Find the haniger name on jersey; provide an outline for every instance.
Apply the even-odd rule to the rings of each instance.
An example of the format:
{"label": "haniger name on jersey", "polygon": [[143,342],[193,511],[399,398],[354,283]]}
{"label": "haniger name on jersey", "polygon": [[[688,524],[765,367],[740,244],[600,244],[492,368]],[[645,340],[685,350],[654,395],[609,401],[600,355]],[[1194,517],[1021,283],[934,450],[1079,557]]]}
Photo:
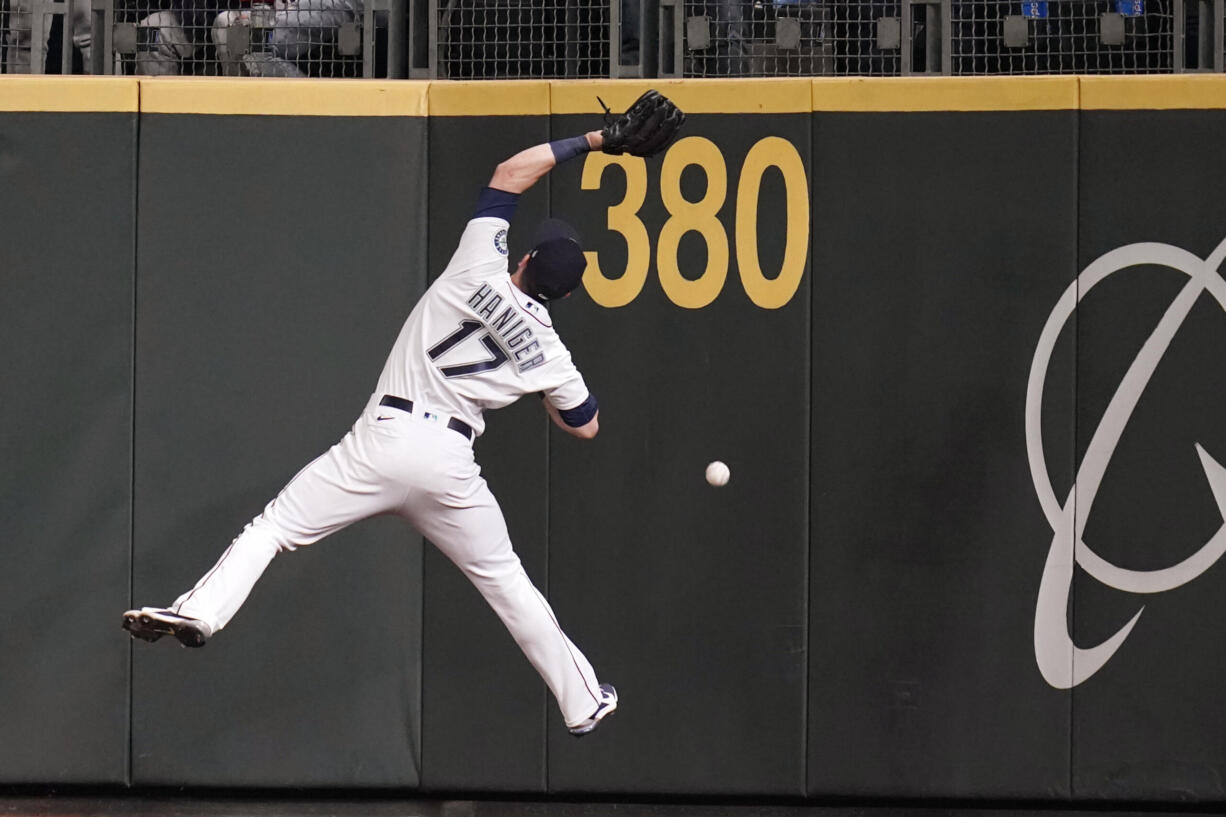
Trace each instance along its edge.
{"label": "haniger name on jersey", "polygon": [[518,306],[514,299],[504,305],[504,298],[488,283],[483,283],[474,292],[467,302],[495,338],[517,365],[519,373],[525,372],[544,364],[546,358]]}

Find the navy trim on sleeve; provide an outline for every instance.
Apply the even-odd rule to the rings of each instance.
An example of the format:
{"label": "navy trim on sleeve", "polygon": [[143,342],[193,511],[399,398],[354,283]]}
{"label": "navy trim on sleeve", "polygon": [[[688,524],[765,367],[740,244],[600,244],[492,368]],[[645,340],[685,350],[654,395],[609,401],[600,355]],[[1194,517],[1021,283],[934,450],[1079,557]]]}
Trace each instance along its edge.
{"label": "navy trim on sleeve", "polygon": [[500,218],[510,222],[515,210],[520,195],[518,194],[489,187],[485,187],[481,192],[472,218],[489,217]]}
{"label": "navy trim on sleeve", "polygon": [[568,427],[580,427],[591,421],[596,415],[598,408],[598,404],[595,396],[589,393],[587,399],[580,405],[571,409],[558,411],[559,416]]}

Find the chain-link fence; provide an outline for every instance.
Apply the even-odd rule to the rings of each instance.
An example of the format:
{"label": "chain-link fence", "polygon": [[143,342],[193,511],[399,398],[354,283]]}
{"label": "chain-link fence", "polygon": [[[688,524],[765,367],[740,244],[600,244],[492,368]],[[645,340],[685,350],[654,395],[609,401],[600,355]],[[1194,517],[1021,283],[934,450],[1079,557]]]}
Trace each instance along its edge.
{"label": "chain-link fence", "polygon": [[[90,35],[89,0],[73,3],[66,0],[0,0],[0,74],[57,73],[84,73],[89,61]],[[69,21],[65,32],[65,20]]]}
{"label": "chain-link fence", "polygon": [[952,3],[951,37],[952,73],[960,75],[995,74],[1151,73],[1175,71],[1175,16],[1172,0],[1100,0],[1096,2],[1074,2],[1070,0],[1029,0],[1023,3],[1007,0],[977,0]]}
{"label": "chain-link fence", "polygon": [[610,0],[438,0],[437,23],[437,76],[443,78],[589,78],[610,76]]}
{"label": "chain-link fence", "polygon": [[0,0],[0,73],[31,73],[31,53],[33,34],[31,30],[33,18],[28,0]]}
{"label": "chain-link fence", "polygon": [[810,2],[806,0],[686,0],[683,30],[684,77],[752,76],[898,75],[901,67],[902,29],[900,0],[841,0],[837,2]]}
{"label": "chain-link fence", "polygon": [[769,76],[888,76],[923,72],[962,75],[1222,71],[1226,63],[1226,0],[74,0],[0,0],[0,74],[90,69],[91,24],[96,30],[93,70],[142,75],[305,76],[317,77],[402,76],[453,78],[590,78],[661,75],[694,77]]}

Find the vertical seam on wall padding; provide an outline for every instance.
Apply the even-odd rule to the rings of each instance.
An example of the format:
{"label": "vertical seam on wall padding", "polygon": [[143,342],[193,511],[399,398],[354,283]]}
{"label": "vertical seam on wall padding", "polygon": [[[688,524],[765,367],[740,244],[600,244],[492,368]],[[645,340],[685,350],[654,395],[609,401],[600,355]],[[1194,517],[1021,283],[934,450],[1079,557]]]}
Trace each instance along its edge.
{"label": "vertical seam on wall padding", "polygon": [[807,328],[808,350],[807,373],[808,383],[807,440],[806,452],[809,490],[805,493],[805,519],[807,523],[803,578],[803,609],[804,645],[802,700],[802,727],[800,754],[802,761],[801,775],[802,797],[809,794],[809,765],[808,750],[810,743],[810,662],[812,571],[814,539],[813,532],[814,526],[812,497],[813,485],[813,418],[815,401],[813,367],[816,353],[813,314],[816,289],[814,264],[815,240],[813,225],[813,204],[816,182],[814,178],[814,147],[816,114],[810,113],[808,117],[807,148],[809,159],[809,182],[810,220],[808,257],[810,290],[806,305],[808,316]]}
{"label": "vertical seam on wall padding", "polygon": [[[428,645],[426,636],[428,607],[425,603],[427,580],[426,548],[434,546],[418,531],[420,543],[420,574],[421,590],[418,601],[420,610],[418,651],[419,655],[417,694],[417,712],[418,788],[424,788],[426,770],[424,684]],[[431,174],[430,165],[432,134],[432,120],[429,114],[429,95],[435,84],[431,83],[427,85],[427,98],[426,103],[427,115],[424,119],[424,154],[422,163],[425,195],[420,198],[422,209],[419,214],[425,232],[423,275],[423,291],[411,303],[406,305],[406,311],[411,311],[424,296],[424,291],[430,287],[431,259],[431,248],[433,241],[429,212]]]}
{"label": "vertical seam on wall padding", "polygon": [[[416,748],[418,759],[418,788],[423,786],[426,762],[424,732],[425,715],[424,696],[424,685],[427,642],[426,635],[426,621],[427,607],[425,603],[426,585],[426,548],[434,546],[419,532],[419,578],[421,591],[418,595],[419,617],[417,683],[416,697],[417,701],[417,731]],[[419,216],[425,235],[422,286],[421,292],[412,297],[412,303],[406,304],[405,314],[409,313],[423,298],[430,284],[430,249],[433,238],[430,226],[429,208],[431,175],[429,171],[431,151],[431,130],[430,119],[428,115],[423,120],[423,147],[421,155],[424,181],[424,194],[419,199],[420,205]],[[427,115],[429,92],[433,86],[432,82],[427,88]]]}
{"label": "vertical seam on wall padding", "polygon": [[417,594],[417,603],[419,610],[419,628],[417,644],[417,657],[415,677],[417,706],[414,718],[416,725],[415,736],[411,736],[417,779],[415,783],[419,789],[423,786],[424,772],[424,738],[423,734],[424,714],[423,690],[424,684],[424,661],[425,639],[424,629],[425,609],[424,599],[425,569],[425,554],[426,539],[418,533],[419,544],[418,555],[419,581],[422,591]]}
{"label": "vertical seam on wall padding", "polygon": [[[552,535],[551,498],[552,485],[551,476],[551,429],[547,426],[545,430],[544,460],[545,472],[545,487],[544,496],[545,536],[544,583],[548,594],[552,595],[550,587],[551,533]],[[541,785],[544,793],[550,792],[549,759],[549,742],[548,693],[541,693],[540,698],[540,717],[542,725],[541,742],[542,759],[541,776]],[[547,415],[542,422],[549,423],[550,419]]]}
{"label": "vertical seam on wall padding", "polygon": [[[553,597],[550,586],[551,574],[550,565],[552,556],[551,545],[553,523],[551,514],[552,506],[551,498],[552,490],[551,455],[552,423],[547,415],[545,419],[545,492],[545,536],[544,583],[548,596]],[[547,693],[541,696],[542,750],[542,778],[541,783],[544,792],[550,792],[549,757],[549,697]],[[547,108],[546,119],[546,141],[553,140],[552,86],[551,82],[547,87],[550,98]],[[546,178],[546,212],[549,217],[553,217],[552,197],[552,178]]]}
{"label": "vertical seam on wall padding", "polygon": [[[134,117],[133,140],[132,145],[134,161],[133,169],[132,208],[132,267],[131,312],[132,318],[130,358],[130,399],[129,482],[130,486],[128,540],[129,549],[128,602],[129,608],[134,607],[136,467],[137,326],[138,314],[137,288],[139,237],[140,149],[141,116],[139,103],[141,87],[138,82],[137,89],[138,104]],[[130,788],[133,784],[134,729],[133,725],[134,675],[134,640],[128,638],[127,733],[125,785]]]}
{"label": "vertical seam on wall padding", "polygon": [[[411,524],[409,530],[417,535],[421,545],[418,556],[419,578],[419,589],[416,600],[418,607],[418,629],[416,647],[416,689],[405,690],[405,700],[409,701],[410,711],[407,718],[406,730],[410,753],[417,776],[416,787],[422,789],[424,777],[423,737],[424,727],[424,704],[422,696],[425,656],[425,549],[428,545],[426,537]],[[429,279],[429,231],[427,223],[423,241],[425,252],[424,276]],[[425,191],[424,200],[429,201],[429,182],[428,161],[422,161],[420,167],[425,168],[423,187]],[[424,126],[424,158],[429,156],[429,119],[427,115]],[[406,658],[413,659],[411,645],[405,645]],[[429,95],[429,86],[427,86],[426,104],[428,113]],[[412,700],[409,693],[413,693]]]}
{"label": "vertical seam on wall padding", "polygon": [[[1074,323],[1073,344],[1072,401],[1072,433],[1071,470],[1073,477],[1073,519],[1077,518],[1078,493],[1076,480],[1078,471],[1077,454],[1078,449],[1079,415],[1080,321],[1080,294],[1082,201],[1080,166],[1081,143],[1080,77],[1078,83],[1078,105],[1075,110],[1073,163],[1074,167],[1075,223],[1074,262],[1072,272],[1074,277],[1075,297],[1072,319]],[[1070,689],[1068,703],[1069,720],[1068,733],[1068,791],[1070,799],[1075,797],[1074,785],[1075,753],[1075,706],[1076,686]],[[1076,594],[1075,583],[1070,580],[1070,634],[1076,624]],[[1075,568],[1077,530],[1073,525],[1073,555]]]}

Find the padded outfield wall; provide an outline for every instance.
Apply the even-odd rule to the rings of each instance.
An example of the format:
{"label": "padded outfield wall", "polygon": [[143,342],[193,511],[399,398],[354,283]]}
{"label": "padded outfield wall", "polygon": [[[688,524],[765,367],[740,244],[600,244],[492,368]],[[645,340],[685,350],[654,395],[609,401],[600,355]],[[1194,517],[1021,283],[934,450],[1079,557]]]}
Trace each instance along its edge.
{"label": "padded outfield wall", "polygon": [[[0,329],[4,334],[3,556],[6,668],[0,675],[0,782],[317,787],[574,794],[1200,803],[1226,801],[1222,639],[1226,424],[1226,286],[1219,273],[1226,227],[1225,81],[1204,77],[657,82],[690,114],[683,137],[654,161],[595,154],[562,166],[524,196],[510,234],[513,257],[546,214],[572,220],[590,248],[584,291],[555,308],[555,320],[602,405],[602,434],[589,444],[556,433],[532,400],[493,415],[477,451],[528,570],[603,676],[619,685],[624,707],[592,740],[570,739],[541,683],[474,590],[420,537],[394,520],[369,521],[275,562],[233,625],[201,651],[128,643],[117,622],[127,605],[169,603],[299,467],[342,435],[365,402],[403,317],[448,258],[477,193],[498,161],[521,147],[600,126],[596,96],[624,109],[646,82],[418,83],[5,78],[0,84]],[[701,480],[709,459],[729,462],[733,481],[717,491]]]}

